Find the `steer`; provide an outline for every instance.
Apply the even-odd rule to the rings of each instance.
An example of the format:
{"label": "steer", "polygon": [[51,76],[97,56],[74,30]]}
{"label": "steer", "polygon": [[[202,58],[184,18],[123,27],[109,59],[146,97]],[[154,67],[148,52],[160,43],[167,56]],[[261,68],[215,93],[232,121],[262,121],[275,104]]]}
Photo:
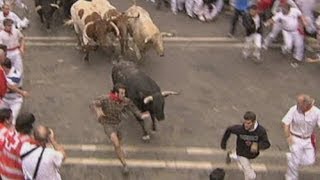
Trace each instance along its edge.
{"label": "steer", "polygon": [[128,48],[129,32],[128,33],[129,23],[129,19],[134,18],[139,18],[139,14],[138,14],[135,16],[129,16],[125,13],[122,13],[115,9],[111,9],[105,14],[104,18],[109,19],[113,19],[113,21],[117,26],[119,30],[120,34],[120,39],[119,37],[121,48],[121,53],[123,56],[125,52]]}
{"label": "steer", "polygon": [[157,26],[155,25],[150,17],[149,13],[141,7],[139,6],[133,5],[125,13],[129,16],[135,16],[139,15],[139,18],[129,19],[129,32],[133,39],[135,46],[134,44],[134,49],[138,59],[142,58],[141,54],[143,54],[148,48],[152,47],[155,49],[159,56],[164,56],[164,48],[162,34],[159,30]]}
{"label": "steer", "polygon": [[105,46],[107,39],[107,33],[115,33],[119,37],[119,31],[115,24],[111,20],[103,19],[97,10],[95,6],[93,6],[91,2],[80,0],[72,5],[71,10],[71,15],[72,19],[65,24],[73,24],[78,40],[78,45],[82,46],[82,48],[86,54],[85,55],[84,60],[89,61],[89,50],[92,50],[92,47]]}
{"label": "steer", "polygon": [[50,29],[50,25],[52,20],[52,17],[54,13],[57,9],[59,9],[58,1],[56,0],[35,0],[36,11],[39,15],[40,17],[41,23],[45,23],[47,29]]}
{"label": "steer", "polygon": [[[139,109],[143,112],[149,111],[152,121],[152,130],[156,132],[156,124],[155,119],[160,121],[165,119],[164,109],[165,101],[165,97],[172,95],[176,95],[180,93],[172,91],[162,91],[155,81],[151,79],[148,75],[138,69],[133,62],[121,61],[115,65],[112,69],[112,78],[113,84],[121,83],[125,85],[127,89],[127,95]],[[149,136],[148,132],[145,130],[144,123],[140,121],[140,125],[142,126],[143,132],[143,139],[147,139]]]}

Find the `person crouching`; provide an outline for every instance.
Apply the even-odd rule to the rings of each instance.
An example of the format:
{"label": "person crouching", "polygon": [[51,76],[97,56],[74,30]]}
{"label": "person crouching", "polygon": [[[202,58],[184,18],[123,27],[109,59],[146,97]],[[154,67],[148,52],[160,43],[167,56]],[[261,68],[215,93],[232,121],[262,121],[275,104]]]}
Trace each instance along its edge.
{"label": "person crouching", "polygon": [[257,10],[257,6],[255,5],[251,5],[249,9],[249,12],[244,15],[243,22],[246,32],[246,36],[244,45],[243,54],[244,57],[247,58],[252,55],[256,58],[257,61],[260,61],[261,59],[262,35],[262,22]]}

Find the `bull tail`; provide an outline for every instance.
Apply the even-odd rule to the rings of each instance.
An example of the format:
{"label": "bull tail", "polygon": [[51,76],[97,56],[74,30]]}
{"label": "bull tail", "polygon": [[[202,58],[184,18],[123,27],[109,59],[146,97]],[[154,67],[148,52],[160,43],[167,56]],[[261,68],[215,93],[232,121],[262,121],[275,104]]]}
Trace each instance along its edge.
{"label": "bull tail", "polygon": [[73,25],[74,23],[75,22],[71,19],[64,22],[65,27],[66,26]]}

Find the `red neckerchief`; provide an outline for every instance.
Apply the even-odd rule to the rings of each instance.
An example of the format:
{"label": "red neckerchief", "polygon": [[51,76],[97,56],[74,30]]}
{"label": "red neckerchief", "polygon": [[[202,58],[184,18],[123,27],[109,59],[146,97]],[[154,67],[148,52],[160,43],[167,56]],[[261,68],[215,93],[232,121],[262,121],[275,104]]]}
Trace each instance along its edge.
{"label": "red neckerchief", "polygon": [[9,13],[5,13],[3,12],[4,17],[6,17],[10,14]]}
{"label": "red neckerchief", "polygon": [[11,30],[9,31],[3,30],[6,32],[10,35],[12,35],[12,31]]}
{"label": "red neckerchief", "polygon": [[113,101],[121,103],[122,101],[119,97],[119,95],[115,93],[110,92],[108,95],[109,99]]}

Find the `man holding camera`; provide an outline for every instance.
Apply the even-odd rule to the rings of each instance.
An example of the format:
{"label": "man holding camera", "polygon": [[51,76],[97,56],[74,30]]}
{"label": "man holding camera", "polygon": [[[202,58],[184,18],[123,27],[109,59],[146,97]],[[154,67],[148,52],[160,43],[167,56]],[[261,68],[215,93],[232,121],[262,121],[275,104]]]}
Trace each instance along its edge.
{"label": "man holding camera", "polygon": [[54,133],[50,128],[40,125],[35,128],[34,133],[34,138],[38,143],[37,145],[29,143],[25,143],[22,147],[20,154],[21,154],[23,172],[24,172],[25,179],[32,179],[34,180],[39,179],[39,180],[43,179],[50,180],[61,180],[61,177],[59,173],[59,168],[61,167],[62,163],[66,156],[66,154],[63,147],[56,141]]}
{"label": "man holding camera", "polygon": [[270,148],[270,143],[265,129],[256,121],[256,117],[255,113],[249,111],[244,114],[243,121],[243,125],[236,125],[228,127],[222,139],[221,144],[222,149],[226,150],[227,141],[231,134],[236,134],[237,138],[236,154],[230,154],[228,151],[227,163],[230,163],[231,159],[229,158],[235,159],[240,166],[241,166],[245,176],[245,180],[252,180],[256,179],[256,174],[252,168],[249,160],[258,157],[259,153],[259,150],[264,150]]}

